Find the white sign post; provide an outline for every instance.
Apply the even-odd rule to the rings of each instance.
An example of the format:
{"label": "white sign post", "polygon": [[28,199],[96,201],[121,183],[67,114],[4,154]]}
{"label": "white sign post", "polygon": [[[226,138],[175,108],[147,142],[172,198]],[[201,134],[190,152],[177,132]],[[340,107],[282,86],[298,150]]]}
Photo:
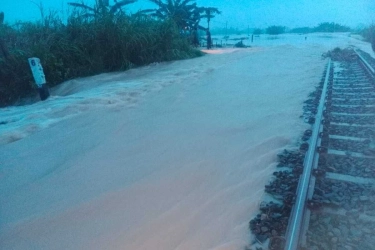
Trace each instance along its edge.
{"label": "white sign post", "polygon": [[34,78],[36,85],[37,85],[39,94],[42,101],[47,99],[49,96],[50,95],[49,92],[48,86],[46,85],[46,81],[42,66],[40,62],[40,60],[41,59],[33,57],[35,58],[29,58],[28,61]]}

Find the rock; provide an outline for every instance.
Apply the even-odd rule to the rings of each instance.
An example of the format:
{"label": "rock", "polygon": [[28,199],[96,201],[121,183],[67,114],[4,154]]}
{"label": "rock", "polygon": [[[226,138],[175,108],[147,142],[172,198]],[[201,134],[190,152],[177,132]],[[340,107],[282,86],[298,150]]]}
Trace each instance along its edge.
{"label": "rock", "polygon": [[268,218],[267,214],[263,214],[265,213],[261,214],[261,217],[260,218],[262,221],[267,219]]}
{"label": "rock", "polygon": [[369,197],[365,196],[361,196],[360,195],[359,200],[363,202],[368,201],[369,201]]}
{"label": "rock", "polygon": [[266,235],[257,234],[256,236],[255,234],[255,237],[257,240],[258,241],[261,243],[263,243],[267,240],[268,236]]}
{"label": "rock", "polygon": [[264,233],[269,231],[269,228],[265,226],[264,226],[262,227],[261,228],[261,232]]}
{"label": "rock", "polygon": [[361,238],[362,234],[359,230],[355,228],[351,228],[350,230],[350,234],[354,237],[357,238]]}
{"label": "rock", "polygon": [[323,220],[324,224],[328,224],[326,225],[330,224],[331,220],[331,217],[329,216],[325,217]]}
{"label": "rock", "polygon": [[357,209],[351,209],[351,210],[346,212],[346,215],[349,216],[354,216],[359,214],[359,210]]}
{"label": "rock", "polygon": [[374,231],[368,228],[363,228],[360,230],[364,233],[369,234],[373,234]]}
{"label": "rock", "polygon": [[353,225],[357,224],[355,223],[357,222],[353,219],[349,219],[349,223]]}
{"label": "rock", "polygon": [[337,228],[333,228],[333,230],[332,231],[335,236],[340,237],[341,235],[341,230]]}
{"label": "rock", "polygon": [[332,238],[331,239],[331,243],[333,244],[337,244],[338,240],[338,237],[334,237]]}
{"label": "rock", "polygon": [[323,250],[328,249],[326,250],[330,249],[329,245],[323,242],[321,242],[320,245],[321,249],[325,249]]}
{"label": "rock", "polygon": [[347,240],[349,233],[349,231],[348,227],[342,224],[340,224],[339,228],[341,232],[341,236],[343,236],[340,238],[344,238],[344,242],[346,238]]}
{"label": "rock", "polygon": [[272,219],[278,219],[282,217],[282,214],[278,213],[273,213],[271,216]]}
{"label": "rock", "polygon": [[314,212],[312,215],[311,213],[310,220],[313,221],[317,220],[317,216]]}
{"label": "rock", "polygon": [[365,211],[365,214],[369,216],[375,216],[375,211]]}

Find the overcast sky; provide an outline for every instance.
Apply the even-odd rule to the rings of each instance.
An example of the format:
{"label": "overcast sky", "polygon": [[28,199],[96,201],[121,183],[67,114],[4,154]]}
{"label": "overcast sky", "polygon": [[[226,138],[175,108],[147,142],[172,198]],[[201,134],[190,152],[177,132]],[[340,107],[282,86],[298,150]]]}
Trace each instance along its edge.
{"label": "overcast sky", "polygon": [[[354,28],[361,24],[367,25],[371,23],[375,22],[375,0],[197,0],[198,5],[208,7],[218,7],[223,13],[212,20],[212,27],[224,27],[228,21],[228,27],[232,27],[241,29],[249,27],[260,28],[265,28],[271,25],[282,25],[292,28],[297,27],[308,26],[312,27],[322,22],[334,22],[353,27]],[[6,21],[11,22],[18,20],[34,20],[40,17],[39,11],[33,1],[27,0],[1,0],[0,10],[5,12]],[[53,8],[53,9],[67,13],[67,2],[82,2],[79,0],[35,0],[37,3],[42,2],[46,10]],[[133,12],[141,8],[148,8],[154,6],[146,0],[138,0],[137,3],[129,5],[128,9]],[[96,0],[86,0],[85,3],[92,4]],[[110,0],[111,4],[114,1]]]}

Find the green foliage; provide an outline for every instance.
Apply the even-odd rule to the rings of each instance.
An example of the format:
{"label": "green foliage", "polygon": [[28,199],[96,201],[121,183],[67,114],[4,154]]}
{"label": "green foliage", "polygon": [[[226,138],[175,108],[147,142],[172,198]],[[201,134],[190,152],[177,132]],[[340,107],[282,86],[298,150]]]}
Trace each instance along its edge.
{"label": "green foliage", "polygon": [[3,24],[2,29],[4,34],[3,41],[9,51],[10,57],[6,58],[0,51],[0,106],[5,106],[13,103],[19,99],[33,93],[34,83],[27,59],[31,57],[37,57],[41,59],[49,87],[53,86],[69,79],[101,73],[127,69],[156,62],[189,58],[202,55],[200,51],[193,49],[185,38],[181,37],[177,26],[171,21],[154,20],[143,16],[127,16],[124,12],[119,12],[94,18],[82,15],[85,10],[76,10],[70,15],[65,25],[57,15],[49,15],[39,22],[31,22],[20,24],[15,28]]}
{"label": "green foliage", "polygon": [[303,34],[310,33],[314,30],[312,28],[306,27],[297,27],[299,28],[295,28],[291,30],[290,29],[290,33],[301,33]]}
{"label": "green foliage", "polygon": [[167,19],[171,20],[176,24],[179,29],[184,29],[187,27],[193,27],[196,23],[200,17],[199,16],[199,12],[197,11],[197,7],[196,3],[192,0],[185,0],[181,2],[181,0],[148,0],[158,6],[158,9],[147,9],[140,12],[140,13],[147,14],[162,20],[167,20]]}
{"label": "green foliage", "polygon": [[375,25],[370,25],[369,27],[365,28],[364,29],[360,31],[360,33],[366,41],[370,42],[372,47],[372,49],[375,53]]}
{"label": "green foliage", "polygon": [[90,17],[88,16],[95,17],[99,17],[99,18],[104,15],[113,14],[114,14],[120,11],[123,6],[136,2],[138,0],[123,0],[118,2],[115,0],[115,4],[113,6],[109,6],[109,1],[107,0],[97,0],[97,1],[96,5],[92,7],[82,3],[69,2],[68,4],[74,7],[79,8],[84,11],[86,11],[85,15],[83,16]]}
{"label": "green foliage", "polygon": [[326,22],[322,23],[320,23],[320,24],[312,30],[315,32],[347,32],[351,30],[350,27],[344,26],[336,23],[330,22],[332,23]]}
{"label": "green foliage", "polygon": [[[170,19],[175,23],[180,30],[192,30],[197,31],[198,29],[205,30],[209,30],[209,24],[211,19],[215,17],[215,14],[219,14],[221,13],[217,8],[211,7],[198,7],[194,0],[148,0],[159,7],[156,9],[148,9],[138,12],[142,14],[147,14],[159,19],[164,20]],[[207,29],[199,25],[200,19],[207,19]]]}
{"label": "green foliage", "polygon": [[256,28],[258,29],[254,29],[253,32],[254,35],[259,35],[263,33],[262,29]]}
{"label": "green foliage", "polygon": [[272,35],[276,35],[285,33],[285,31],[286,27],[284,26],[280,26],[272,25],[274,26],[270,26],[266,29],[266,33]]}

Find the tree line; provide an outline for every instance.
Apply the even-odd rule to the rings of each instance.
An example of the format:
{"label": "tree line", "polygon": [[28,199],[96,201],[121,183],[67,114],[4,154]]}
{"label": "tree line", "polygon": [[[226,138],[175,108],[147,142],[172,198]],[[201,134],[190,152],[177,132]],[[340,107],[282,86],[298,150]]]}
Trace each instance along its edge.
{"label": "tree line", "polygon": [[[264,34],[275,35],[286,33],[303,33],[326,32],[348,32],[353,30],[350,27],[331,22],[324,22],[314,27],[299,27],[291,29],[285,26],[279,25],[271,25],[264,29],[258,28],[250,29],[252,30],[251,34],[256,35]],[[249,29],[244,29],[240,30],[236,29],[232,28],[227,29],[223,28],[218,28],[213,31],[216,35],[217,33],[224,34],[226,33],[231,34],[238,34],[249,33],[250,35]]]}

